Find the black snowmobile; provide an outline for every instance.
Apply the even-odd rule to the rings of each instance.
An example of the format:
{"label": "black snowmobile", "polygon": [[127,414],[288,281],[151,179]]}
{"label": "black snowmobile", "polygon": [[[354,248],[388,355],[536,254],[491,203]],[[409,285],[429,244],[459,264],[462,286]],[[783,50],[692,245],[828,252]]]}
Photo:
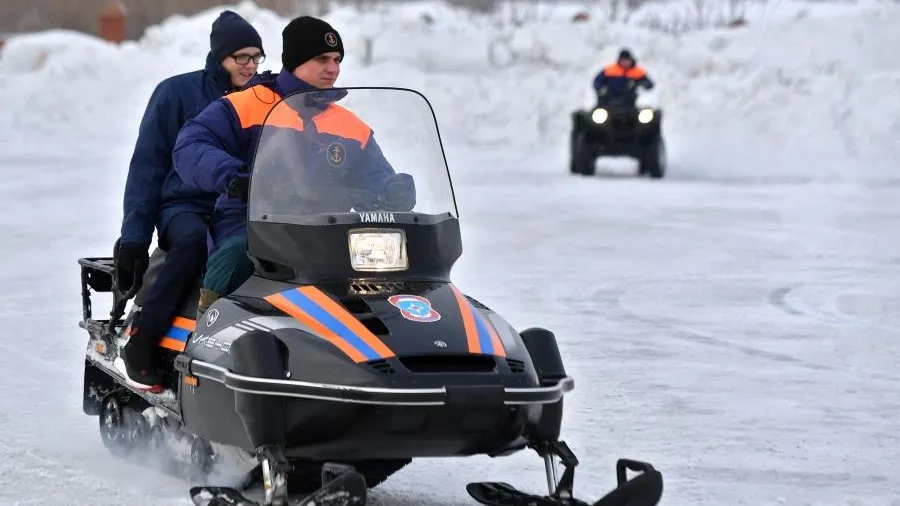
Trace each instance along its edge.
{"label": "black snowmobile", "polygon": [[[304,92],[284,98],[268,115],[253,159],[248,207],[248,248],[256,273],[233,293],[217,301],[195,322],[197,291],[184,299],[182,312],[160,344],[171,366],[167,390],[157,395],[132,388],[113,365],[163,252],[156,250],[143,280],[120,279],[113,258],[81,258],[83,326],[90,335],[85,362],[84,413],[98,416],[102,441],[117,456],[153,454],[187,467],[193,480],[206,480],[220,464],[246,464],[246,479],[230,488],[204,482],[190,490],[195,504],[288,504],[301,506],[365,504],[367,492],[417,457],[502,456],[531,448],[545,461],[549,492],[547,496],[528,495],[504,483],[471,483],[466,490],[478,502],[489,505],[588,506],[573,498],[574,454],[560,438],[564,395],[575,387],[561,359],[553,332],[538,327],[517,332],[499,315],[461,291],[450,280],[450,272],[462,249],[456,202],[434,114],[428,101],[416,91],[392,88],[351,88]],[[341,105],[371,126],[391,166],[401,168],[415,181],[415,202],[405,208],[372,181],[352,171],[354,148],[337,142],[316,149],[298,148],[298,118],[306,108],[334,100],[338,93]],[[623,459],[618,462],[618,486],[594,506],[654,506],[662,495],[662,475],[648,463]],[[91,291],[111,293],[113,307],[108,320],[92,319]],[[627,469],[641,474],[628,478]],[[264,496],[252,503],[251,494]]]}

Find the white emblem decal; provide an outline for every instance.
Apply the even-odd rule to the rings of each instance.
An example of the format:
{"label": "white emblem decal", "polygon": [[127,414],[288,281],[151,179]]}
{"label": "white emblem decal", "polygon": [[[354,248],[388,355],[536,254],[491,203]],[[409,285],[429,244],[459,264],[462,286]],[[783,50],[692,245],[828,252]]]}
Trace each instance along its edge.
{"label": "white emblem decal", "polygon": [[216,322],[219,315],[219,311],[216,309],[212,309],[207,312],[206,319],[206,325],[209,327],[213,325]]}

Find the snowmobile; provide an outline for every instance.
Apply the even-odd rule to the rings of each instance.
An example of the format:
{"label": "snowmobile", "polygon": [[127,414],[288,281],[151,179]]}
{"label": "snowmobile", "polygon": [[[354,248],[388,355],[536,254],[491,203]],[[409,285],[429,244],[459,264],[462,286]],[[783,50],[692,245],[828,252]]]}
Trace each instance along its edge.
{"label": "snowmobile", "polygon": [[635,158],[638,162],[638,175],[657,179],[664,178],[666,170],[666,149],[661,127],[663,114],[661,109],[637,105],[637,92],[634,90],[621,96],[609,97],[599,93],[595,107],[588,109],[581,109],[572,113],[572,129],[570,135],[570,174],[595,175],[595,164],[598,157],[625,156]]}
{"label": "snowmobile", "polygon": [[[458,210],[437,123],[429,101],[417,91],[399,88],[345,88],[302,92],[281,99],[264,120],[251,165],[247,215],[248,252],[255,273],[234,292],[219,299],[196,319],[198,289],[184,298],[181,313],[159,345],[169,368],[166,391],[154,393],[137,389],[113,366],[164,252],[155,250],[148,271],[139,279],[126,279],[110,257],[80,258],[84,313],[81,325],[89,334],[84,373],[84,413],[98,417],[102,442],[117,456],[147,462],[149,453],[180,467],[196,483],[189,491],[195,504],[271,504],[348,506],[365,504],[368,492],[416,458],[485,455],[498,458],[530,448],[545,461],[548,495],[531,495],[503,482],[470,483],[466,488],[471,498],[484,505],[589,506],[573,496],[574,469],[579,460],[560,437],[564,396],[574,388],[574,379],[566,372],[554,334],[545,328],[531,328],[518,332],[496,312],[465,293],[450,280],[450,271],[462,251]],[[618,486],[594,506],[654,506],[662,498],[662,474],[649,463],[621,458],[617,465]],[[357,140],[336,140],[326,145],[304,141],[303,123],[315,107],[343,107],[369,126]],[[349,142],[374,143],[373,135],[390,171],[375,173]],[[245,478],[228,486],[209,483],[215,469],[229,463]],[[110,319],[92,318],[91,293],[112,294]],[[414,197],[386,190],[388,182],[402,176],[413,181]],[[324,120],[314,124],[320,132],[335,127]]]}

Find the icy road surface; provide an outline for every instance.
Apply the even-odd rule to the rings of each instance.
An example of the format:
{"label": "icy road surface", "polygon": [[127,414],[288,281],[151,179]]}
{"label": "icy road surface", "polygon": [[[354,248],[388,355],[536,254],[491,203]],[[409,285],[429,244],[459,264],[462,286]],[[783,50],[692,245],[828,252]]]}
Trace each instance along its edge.
{"label": "icy road surface", "polygon": [[[349,48],[341,85],[401,85],[420,89],[433,103],[444,138],[462,217],[465,251],[453,274],[457,284],[521,328],[540,324],[556,331],[577,387],[567,401],[564,435],[581,459],[575,484],[580,497],[594,501],[614,485],[614,461],[621,456],[652,461],[666,476],[664,506],[900,506],[900,174],[896,160],[900,157],[900,65],[892,48],[900,47],[900,8],[889,2],[789,2],[757,2],[746,29],[703,31],[676,37],[623,25],[571,24],[573,8],[547,9],[511,34],[507,14],[477,19],[432,2],[365,14],[337,8],[331,18]],[[174,17],[148,31],[141,40],[114,47],[82,35],[57,31],[7,41],[0,59],[0,148],[0,310],[4,325],[0,347],[0,505],[190,505],[185,481],[144,472],[109,457],[98,439],[97,420],[81,413],[82,358],[86,334],[76,325],[81,317],[78,256],[108,256],[119,231],[125,172],[146,100],[159,79],[194,68],[208,50],[208,27],[219,11],[212,9],[196,16]],[[658,84],[655,100],[664,107],[671,175],[663,181],[636,180],[627,174],[629,163],[604,163],[601,171],[616,176],[570,177],[565,166],[570,111],[591,101],[588,83],[624,43],[632,48]],[[472,506],[463,488],[466,482],[494,478],[542,493],[546,484],[541,461],[529,452],[509,457],[416,461],[372,493],[374,506]],[[280,33],[287,20],[245,2],[236,8],[262,32],[268,55],[281,54]],[[366,32],[377,39],[372,67],[362,64]],[[694,10],[695,2],[672,2],[674,17]],[[605,19],[605,2],[595,2],[591,19]],[[95,315],[108,313],[108,299],[97,297]],[[497,62],[486,56],[493,42],[502,41]],[[653,1],[643,15],[660,15],[661,5]],[[275,56],[261,70],[279,70]]]}
{"label": "icy road surface", "polygon": [[[811,182],[780,183],[778,166],[762,172],[733,170],[723,179],[713,166],[674,167],[672,179],[654,182],[623,177],[570,177],[556,159],[504,162],[451,150],[450,163],[469,167],[456,180],[466,250],[455,271],[456,283],[509,318],[517,328],[543,324],[557,332],[577,388],[568,401],[564,435],[581,459],[575,487],[583,498],[595,500],[613,486],[615,457],[647,458],[665,473],[665,505],[844,505],[895,506],[900,504],[900,426],[896,420],[900,406],[900,254],[898,250],[900,183],[884,176],[839,180],[810,176]],[[6,324],[0,359],[5,378],[0,423],[0,505],[56,505],[189,504],[186,482],[140,471],[109,457],[99,441],[95,419],[81,414],[81,357],[85,335],[77,326],[80,315],[77,256],[107,255],[117,232],[120,181],[96,177],[116,173],[115,160],[96,156],[74,167],[63,159],[0,159],[0,185],[6,190],[0,227],[3,232],[2,316]],[[420,460],[371,493],[375,506],[443,506],[471,504],[463,485],[489,477],[541,493],[545,486],[541,461],[529,452],[503,459]],[[103,298],[94,313],[108,312]],[[473,170],[483,162],[493,170]]]}

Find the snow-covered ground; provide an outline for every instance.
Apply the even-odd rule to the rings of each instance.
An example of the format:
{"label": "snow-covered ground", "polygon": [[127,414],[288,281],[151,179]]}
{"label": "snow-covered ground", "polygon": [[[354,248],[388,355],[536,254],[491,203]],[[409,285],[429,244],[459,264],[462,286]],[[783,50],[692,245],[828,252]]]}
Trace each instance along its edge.
{"label": "snow-covered ground", "polygon": [[[629,25],[604,23],[602,10],[582,25],[569,21],[582,4],[540,9],[538,20],[510,30],[508,13],[481,19],[431,1],[362,14],[336,9],[328,17],[343,34],[348,53],[340,85],[403,85],[424,91],[438,114],[462,216],[465,252],[455,269],[456,283],[506,316],[519,328],[541,324],[556,331],[578,386],[568,402],[564,435],[581,458],[575,489],[594,499],[613,486],[616,456],[652,460],[666,475],[665,505],[900,505],[900,377],[895,366],[900,358],[900,207],[900,58],[900,5],[878,2],[832,4],[772,2],[748,9],[748,27],[670,35],[637,27],[642,16],[663,15],[638,11]],[[213,10],[190,18],[176,17],[150,29],[143,39],[116,47],[82,35],[57,31],[11,39],[0,54],[0,183],[5,191],[0,216],[0,313],[7,325],[0,344],[0,367],[5,373],[0,416],[0,504],[189,504],[183,480],[147,474],[108,457],[97,436],[96,419],[81,414],[82,332],[76,258],[108,255],[119,230],[122,186],[140,115],[155,83],[166,75],[195,68],[204,57]],[[571,177],[566,166],[569,112],[590,102],[589,80],[624,45],[631,47],[659,85],[649,99],[665,107],[670,176],[662,181],[632,180],[630,161],[602,161],[598,178]],[[541,461],[526,452],[506,459],[421,460],[373,491],[372,503],[385,506],[471,504],[463,484],[490,476],[538,492],[545,486]],[[281,30],[287,20],[243,3],[237,9],[261,30],[269,59],[263,68],[278,69]],[[364,37],[374,37],[370,66],[363,65]]]}

